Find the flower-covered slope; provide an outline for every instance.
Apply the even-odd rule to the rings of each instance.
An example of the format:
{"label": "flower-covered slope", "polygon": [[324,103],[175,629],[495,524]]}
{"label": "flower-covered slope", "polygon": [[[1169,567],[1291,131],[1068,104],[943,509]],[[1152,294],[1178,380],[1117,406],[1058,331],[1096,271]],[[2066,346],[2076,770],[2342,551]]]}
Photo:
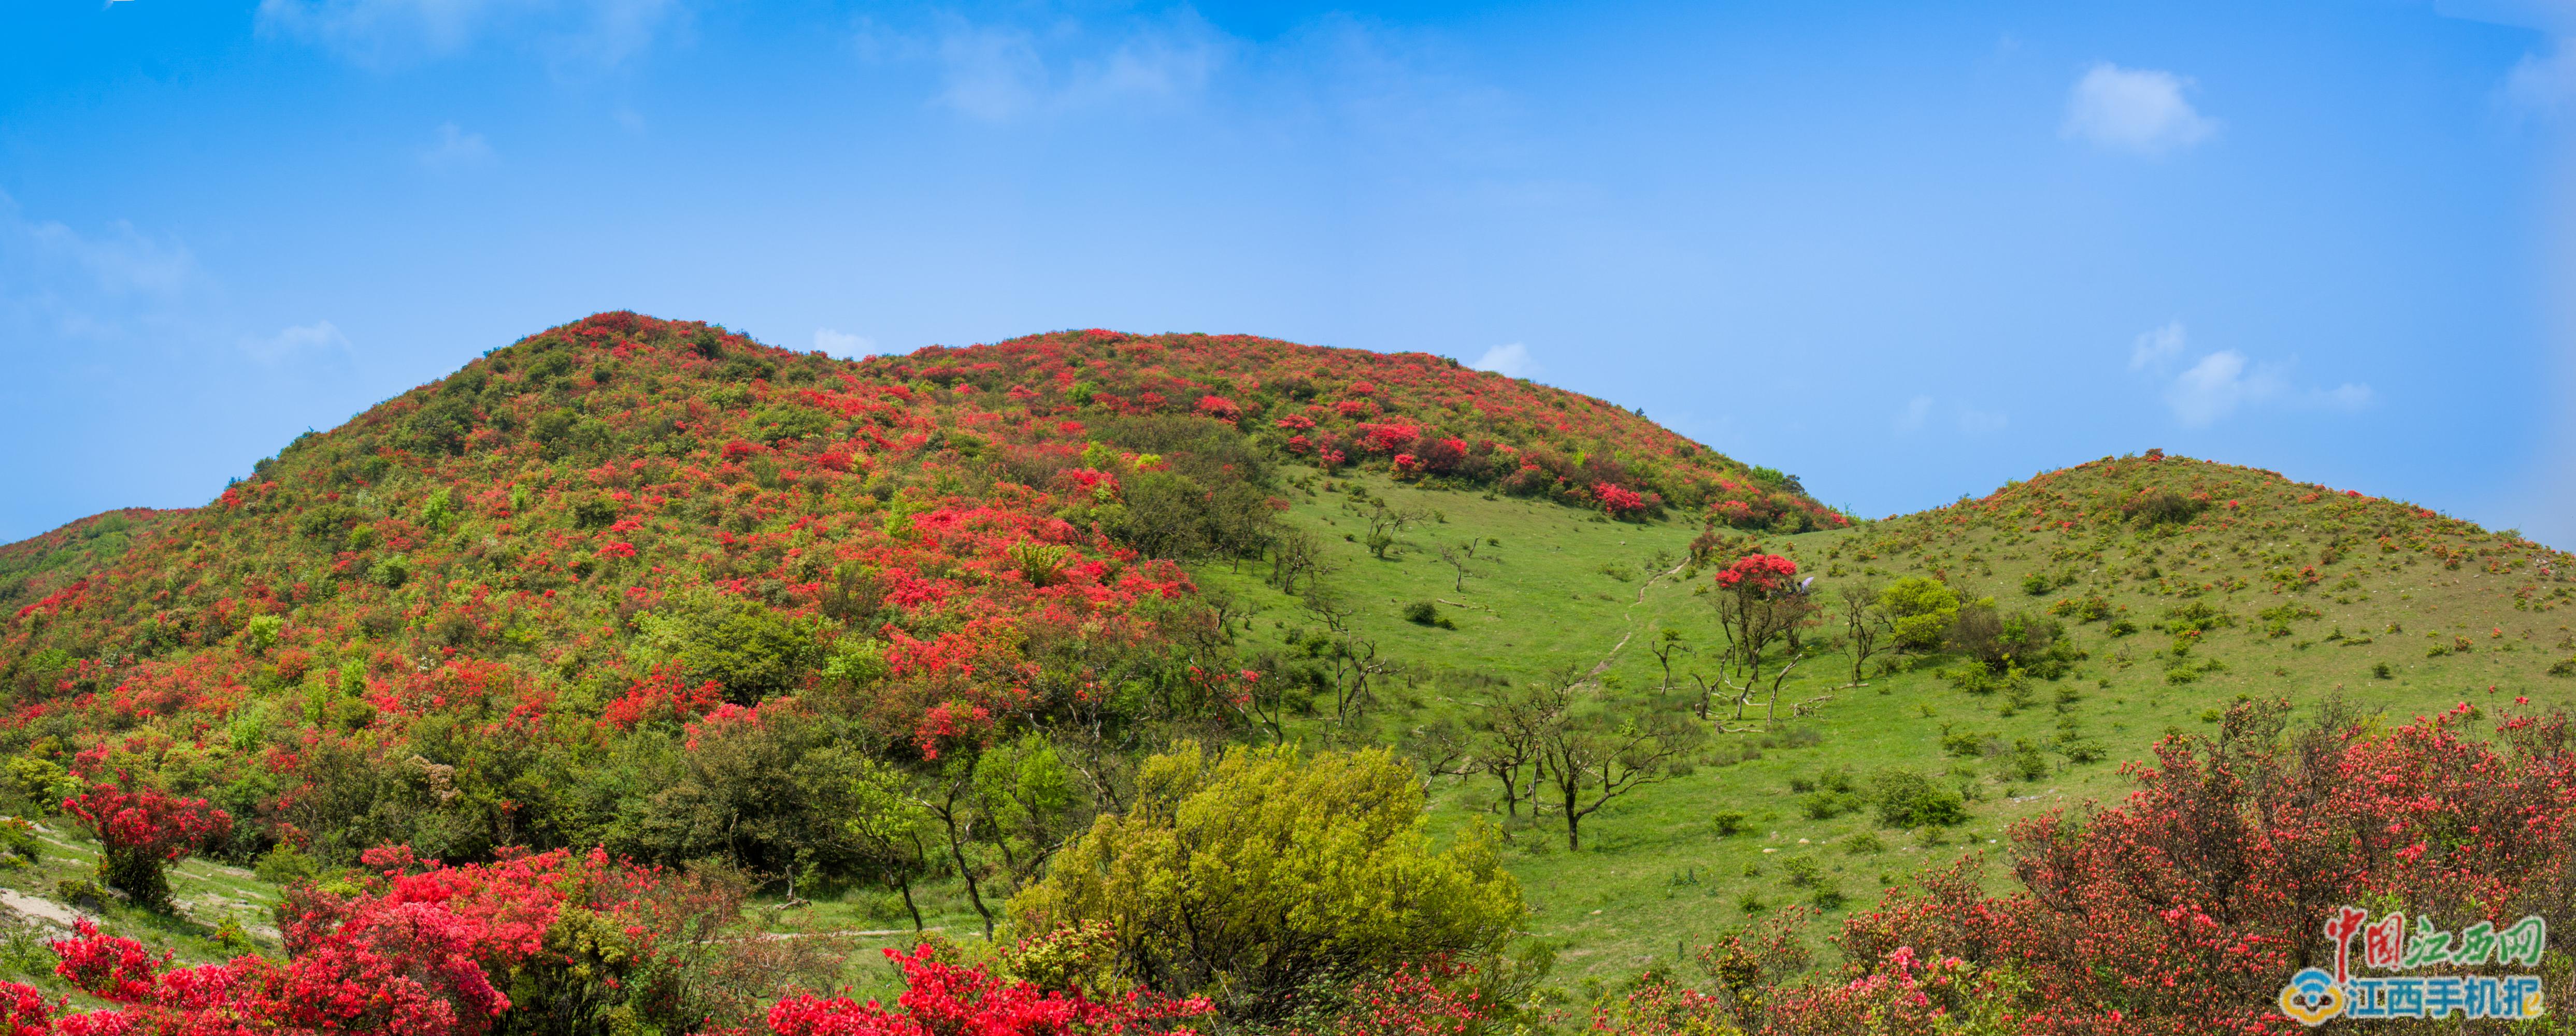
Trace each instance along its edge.
{"label": "flower-covered slope", "polygon": [[343,856],[388,839],[457,857],[511,844],[612,845],[621,786],[603,774],[633,734],[660,731],[677,743],[786,712],[829,714],[866,732],[877,750],[916,760],[1039,716],[1106,724],[1209,720],[1228,662],[1174,557],[1259,550],[1269,464],[1376,465],[1412,479],[1552,497],[1614,512],[1730,504],[1799,527],[1841,520],[1795,491],[1613,406],[1423,357],[1320,349],[1255,338],[1067,333],[855,363],[765,347],[717,328],[614,312],[545,331],[290,446],[202,509],[103,515],[0,552],[0,674],[7,682],[0,751],[122,769],[218,802],[239,817],[232,853],[311,838]]}
{"label": "flower-covered slope", "polygon": [[1195,413],[1237,425],[1274,451],[1336,468],[1345,465],[1379,466],[1402,476],[1485,485],[1519,495],[1547,495],[1596,507],[1635,493],[1639,506],[1710,510],[1736,525],[1787,523],[1785,532],[1848,524],[1777,471],[1744,465],[1604,400],[1462,367],[1454,360],[1422,353],[1383,354],[1351,349],[1313,347],[1244,335],[1130,335],[1090,330],[1023,337],[980,347],[926,349],[910,355],[866,360],[862,376],[889,381],[918,380],[1023,407],[1032,415],[1092,411],[1126,414]]}

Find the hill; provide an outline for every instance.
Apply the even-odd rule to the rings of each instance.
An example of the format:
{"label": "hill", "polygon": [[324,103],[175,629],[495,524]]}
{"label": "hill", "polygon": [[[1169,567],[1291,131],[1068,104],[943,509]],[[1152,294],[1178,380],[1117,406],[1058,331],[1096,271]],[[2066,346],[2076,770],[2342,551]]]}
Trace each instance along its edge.
{"label": "hill", "polygon": [[[611,312],[535,335],[287,448],[200,510],[106,514],[0,550],[7,806],[42,816],[67,788],[115,772],[223,807],[238,821],[210,853],[291,885],[387,844],[458,862],[593,845],[648,864],[740,868],[776,904],[757,924],[850,948],[999,930],[1013,896],[1045,880],[1053,854],[1103,818],[1147,816],[1155,754],[1183,741],[1400,751],[1424,780],[1431,831],[1457,847],[1500,833],[1493,861],[1520,880],[1528,939],[1556,958],[1543,986],[1615,1014],[1648,1000],[1758,1028],[1742,1010],[1652,991],[1759,932],[1806,946],[1840,920],[1849,973],[1892,982],[1867,948],[1918,895],[2014,895],[2049,816],[2132,800],[2128,762],[2221,738],[2273,703],[2386,731],[2415,717],[2560,705],[2576,685],[2570,556],[2410,505],[2160,453],[2090,462],[1920,514],[1856,523],[1809,499],[1790,476],[1730,459],[1608,403],[1414,354],[1386,355],[1247,337],[1066,332],[854,362],[772,349],[712,327]],[[851,828],[881,783],[918,821],[891,842]],[[1958,885],[1949,868],[1964,850],[2026,862]],[[861,953],[843,956],[844,980],[883,983]]]}

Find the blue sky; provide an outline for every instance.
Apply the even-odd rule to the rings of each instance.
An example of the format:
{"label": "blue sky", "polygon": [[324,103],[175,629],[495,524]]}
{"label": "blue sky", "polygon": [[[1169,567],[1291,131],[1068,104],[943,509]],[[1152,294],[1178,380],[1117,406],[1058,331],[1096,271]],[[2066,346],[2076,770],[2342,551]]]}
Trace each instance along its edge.
{"label": "blue sky", "polygon": [[283,444],[531,331],[606,308],[716,321],[776,344],[848,353],[962,344],[1066,327],[1256,333],[1320,344],[1443,353],[1628,404],[1726,452],[1797,473],[1823,499],[1873,516],[1935,505],[2049,468],[2154,446],[2394,497],[2576,547],[2576,2],[1981,5],[871,5],[703,0],[26,0],[0,12],[0,454],[0,541],[118,505],[198,505]]}

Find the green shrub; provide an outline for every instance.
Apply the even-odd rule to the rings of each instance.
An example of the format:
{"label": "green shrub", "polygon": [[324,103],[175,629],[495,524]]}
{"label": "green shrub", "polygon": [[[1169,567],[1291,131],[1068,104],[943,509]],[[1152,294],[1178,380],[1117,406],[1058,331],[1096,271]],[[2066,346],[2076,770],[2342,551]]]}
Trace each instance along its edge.
{"label": "green shrub", "polygon": [[2107,751],[2098,740],[2070,727],[2061,730],[2052,740],[2051,748],[2066,759],[2069,764],[2083,764],[2099,761],[2107,756]]}
{"label": "green shrub", "polygon": [[679,659],[693,679],[714,679],[725,689],[728,699],[743,705],[796,689],[820,661],[814,619],[788,616],[759,603],[728,595],[702,594],[668,610],[669,614],[648,613],[636,620],[648,645]]}
{"label": "green shrub", "polygon": [[0,866],[15,870],[41,861],[41,845],[32,822],[18,817],[0,818]]}
{"label": "green shrub", "polygon": [[1967,815],[1964,797],[1957,791],[1940,787],[1918,772],[1904,769],[1889,769],[1879,773],[1875,779],[1874,798],[1879,819],[1886,826],[1904,828],[1951,826],[1965,822]]}
{"label": "green shrub", "polygon": [[2024,686],[2028,679],[2019,667],[1998,672],[1982,664],[1970,664],[1943,670],[1941,675],[1960,691],[1981,697]]}
{"label": "green shrub", "polygon": [[281,842],[257,860],[253,868],[254,874],[261,880],[282,886],[291,886],[317,876],[319,868],[314,860],[292,844]]}
{"label": "green shrub", "polygon": [[1801,809],[1808,818],[1816,820],[1829,820],[1847,813],[1859,812],[1865,804],[1861,797],[1848,791],[1820,791],[1804,797],[1801,801]]}
{"label": "green shrub", "polygon": [[1901,649],[1926,650],[1938,647],[1959,612],[1961,602],[1956,592],[1946,585],[1923,576],[1908,576],[1893,583],[1881,592],[1880,601],[1891,617],[1895,642]]}
{"label": "green shrub", "polygon": [[2168,610],[2162,624],[2164,631],[2177,635],[2235,626],[2234,616],[2203,601],[2192,601]]}
{"label": "green shrub", "polygon": [[368,578],[373,582],[388,589],[402,587],[410,578],[410,565],[407,557],[396,555],[380,559],[369,569]]}
{"label": "green shrub", "polygon": [[1735,810],[1720,810],[1711,815],[1711,828],[1721,837],[1734,835],[1743,832],[1748,817],[1743,813]]}
{"label": "green shrub", "polygon": [[1951,756],[1972,758],[1984,754],[1984,746],[1995,738],[1993,734],[1977,732],[1960,731],[1944,733],[1940,740],[1943,750]]}
{"label": "green shrub", "polygon": [[2039,745],[2030,739],[2015,739],[2008,761],[2011,772],[2028,781],[2035,781],[2049,774],[2049,764]]}
{"label": "green shrub", "polygon": [[60,902],[94,911],[103,908],[111,896],[93,879],[76,877],[59,880],[55,887],[55,898]]}
{"label": "green shrub", "polygon": [[2049,613],[2053,615],[2071,616],[2084,623],[2099,621],[2113,614],[2114,608],[2107,599],[2097,595],[2078,599],[2068,599],[2060,601],[2050,607]]}

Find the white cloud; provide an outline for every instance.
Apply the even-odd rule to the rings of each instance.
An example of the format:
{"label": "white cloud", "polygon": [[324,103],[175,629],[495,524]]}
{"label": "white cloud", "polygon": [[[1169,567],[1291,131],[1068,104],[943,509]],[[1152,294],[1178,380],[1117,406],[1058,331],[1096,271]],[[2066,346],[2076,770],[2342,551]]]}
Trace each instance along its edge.
{"label": "white cloud", "polygon": [[2268,398],[2279,390],[2277,381],[2264,373],[2248,374],[2248,361],[2244,354],[2230,350],[2210,354],[2177,377],[2166,393],[2166,400],[2180,423],[2187,427],[2204,427],[2232,413],[2247,402]]}
{"label": "white cloud", "polygon": [[350,340],[328,320],[309,325],[292,326],[266,338],[246,338],[241,343],[243,350],[261,363],[274,365],[293,359],[309,357],[316,354],[346,356],[352,349]]}
{"label": "white cloud", "polygon": [[2517,108],[2544,115],[2554,115],[2576,100],[2576,39],[2560,38],[2555,40],[2549,53],[2524,55],[2511,70],[2503,87],[2505,98]]}
{"label": "white cloud", "polygon": [[2008,425],[2008,417],[2000,412],[1982,411],[1971,407],[1961,407],[1957,418],[1960,431],[1972,435],[1982,435],[2000,431]]}
{"label": "white cloud", "polygon": [[2152,155],[2196,145],[2216,132],[2219,123],[2201,115],[2183,95],[2193,81],[2166,71],[2121,68],[2107,62],[2094,65],[2076,82],[2069,95],[2062,135],[2110,149]]}
{"label": "white cloud", "polygon": [[2311,405],[2329,409],[2356,411],[2367,408],[2377,399],[2374,392],[2368,385],[2348,382],[2333,389],[2313,390],[2308,401]]}
{"label": "white cloud", "polygon": [[188,248],[178,241],[149,235],[122,220],[110,223],[99,233],[85,233],[56,221],[27,219],[12,197],[0,191],[0,338],[22,338],[37,334],[88,342],[106,342],[151,333],[171,338],[176,321],[190,299],[207,294],[212,284]]}
{"label": "white cloud", "polygon": [[431,169],[444,172],[475,168],[490,164],[494,159],[494,153],[485,138],[479,133],[464,132],[452,121],[439,126],[437,143],[418,152],[419,160]]}
{"label": "white cloud", "polygon": [[854,47],[865,60],[920,59],[935,63],[941,83],[933,102],[975,119],[994,122],[1083,111],[1170,107],[1198,97],[1237,47],[1235,41],[1186,9],[1160,20],[1135,19],[1094,25],[1067,18],[1041,24],[981,23],[951,16],[926,32],[908,33],[862,18]]}
{"label": "white cloud", "polygon": [[874,354],[877,350],[876,342],[867,337],[826,328],[819,328],[814,332],[813,340],[815,349],[836,357],[851,359]]}
{"label": "white cloud", "polygon": [[138,295],[170,296],[178,294],[200,278],[200,271],[189,249],[174,241],[160,241],[143,234],[124,220],[109,224],[105,235],[85,235],[55,221],[33,222],[23,217],[15,200],[0,192],[0,235],[7,239],[0,247],[19,255],[24,262],[78,269],[94,291],[113,296]]}
{"label": "white cloud", "polygon": [[1541,369],[1524,343],[1515,342],[1492,347],[1476,360],[1467,365],[1472,369],[1496,373],[1515,378],[1533,378]]}
{"label": "white cloud", "polygon": [[2349,411],[2364,409],[2375,401],[2375,392],[2365,384],[2347,382],[2334,388],[2295,388],[2289,380],[2287,364],[2254,364],[2242,351],[2224,350],[2207,355],[2176,377],[2166,389],[2163,397],[2179,423],[2188,428],[2208,427],[2249,406],[2270,405]]}
{"label": "white cloud", "polygon": [[2185,328],[2176,320],[2151,331],[2140,334],[2135,339],[2130,365],[2131,371],[2153,368],[2161,369],[2182,354],[2186,344]]}
{"label": "white cloud", "polygon": [[373,67],[396,66],[459,53],[492,38],[512,37],[559,69],[577,66],[610,67],[648,48],[656,37],[687,14],[680,0],[260,0],[255,21],[262,34],[288,37],[329,49],[346,60]]}
{"label": "white cloud", "polygon": [[1927,422],[1935,401],[1931,396],[1916,396],[1897,412],[1894,419],[1894,429],[1900,433],[1912,433],[1920,430]]}

